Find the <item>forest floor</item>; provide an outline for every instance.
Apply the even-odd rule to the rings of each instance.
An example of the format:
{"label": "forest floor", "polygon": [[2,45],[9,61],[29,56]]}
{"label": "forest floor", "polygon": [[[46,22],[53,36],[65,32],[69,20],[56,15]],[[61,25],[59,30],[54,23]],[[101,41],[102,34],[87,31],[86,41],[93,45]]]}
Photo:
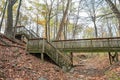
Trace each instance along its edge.
{"label": "forest floor", "polygon": [[[74,67],[69,71],[71,72],[65,72],[57,66],[51,61],[49,60],[45,60],[43,63],[40,58],[35,56],[28,53],[23,49],[19,47],[11,47],[1,46],[0,44],[0,80],[120,80],[120,62],[118,62],[112,65],[109,65],[109,63],[108,56],[104,55],[97,55],[88,57],[88,55],[82,56],[81,58],[81,54],[77,55],[74,55],[74,63],[75,67]],[[9,42],[11,41],[4,40],[4,41]],[[1,45],[3,43],[1,42],[0,42]],[[12,42],[11,44],[13,44]],[[14,45],[16,45],[15,43]]]}

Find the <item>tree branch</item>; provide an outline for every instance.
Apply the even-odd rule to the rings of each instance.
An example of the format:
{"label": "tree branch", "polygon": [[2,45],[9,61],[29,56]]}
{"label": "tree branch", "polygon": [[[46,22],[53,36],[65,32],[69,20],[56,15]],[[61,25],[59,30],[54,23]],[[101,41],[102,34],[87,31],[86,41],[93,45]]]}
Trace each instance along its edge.
{"label": "tree branch", "polygon": [[14,5],[17,1],[18,0],[12,0],[11,4]]}

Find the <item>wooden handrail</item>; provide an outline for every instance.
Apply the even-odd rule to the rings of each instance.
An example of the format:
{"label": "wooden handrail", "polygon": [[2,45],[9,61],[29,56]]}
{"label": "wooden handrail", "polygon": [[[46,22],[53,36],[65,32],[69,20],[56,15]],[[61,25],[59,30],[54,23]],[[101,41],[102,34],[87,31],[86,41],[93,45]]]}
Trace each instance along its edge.
{"label": "wooden handrail", "polygon": [[28,39],[31,40],[44,40],[42,39],[46,40],[46,38],[34,38],[32,39]]}
{"label": "wooden handrail", "polygon": [[63,58],[64,59],[69,63],[72,64],[72,63],[69,58],[68,60],[68,57],[70,56],[65,55],[62,53],[55,47],[50,43],[47,41],[47,43],[59,53]]}
{"label": "wooden handrail", "polygon": [[32,30],[31,29],[29,30],[26,28],[24,27],[26,26],[17,26],[15,27],[17,32],[19,33],[20,31],[24,31],[25,30],[25,32],[22,32],[29,35],[30,36],[29,40],[31,37],[36,38],[40,38],[40,36]]}
{"label": "wooden handrail", "polygon": [[75,41],[88,40],[97,40],[110,39],[120,39],[120,37],[109,37],[107,38],[94,38],[82,39],[75,39],[63,40],[54,40],[51,42],[56,42],[69,41]]}
{"label": "wooden handrail", "polygon": [[14,28],[19,28],[24,27],[26,26],[17,26]]}

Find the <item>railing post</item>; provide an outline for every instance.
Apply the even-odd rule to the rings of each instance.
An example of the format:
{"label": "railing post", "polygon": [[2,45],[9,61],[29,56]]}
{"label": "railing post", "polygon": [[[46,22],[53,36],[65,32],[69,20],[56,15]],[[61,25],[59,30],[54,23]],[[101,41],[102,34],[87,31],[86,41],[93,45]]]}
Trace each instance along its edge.
{"label": "railing post", "polygon": [[[91,44],[91,49],[93,49],[94,51],[93,46],[93,40],[92,39],[90,40]],[[93,52],[91,52],[92,57],[93,56]]]}
{"label": "railing post", "polygon": [[93,42],[91,38],[90,42],[91,40],[91,48],[93,48]]}
{"label": "railing post", "polygon": [[56,48],[55,50],[56,56],[56,62],[59,63],[59,60],[58,62],[59,58]]}
{"label": "railing post", "polygon": [[42,48],[41,59],[43,63],[44,61],[44,56],[45,44],[44,39],[43,37],[43,43]]}
{"label": "railing post", "polygon": [[63,50],[64,48],[64,41],[61,41],[62,47]]}
{"label": "railing post", "polygon": [[108,50],[110,53],[110,43],[108,38],[108,44],[107,48],[108,46]]}
{"label": "railing post", "polygon": [[[120,40],[120,39],[117,39],[117,43],[119,48],[120,46],[118,45],[120,45],[118,41]],[[116,45],[116,47],[117,47],[117,46]]]}

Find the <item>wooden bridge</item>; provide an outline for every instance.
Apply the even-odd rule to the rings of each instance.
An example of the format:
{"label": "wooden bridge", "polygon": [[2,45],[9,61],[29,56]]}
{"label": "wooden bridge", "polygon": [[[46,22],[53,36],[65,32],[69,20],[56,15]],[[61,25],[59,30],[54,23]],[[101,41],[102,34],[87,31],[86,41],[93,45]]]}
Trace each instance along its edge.
{"label": "wooden bridge", "polygon": [[57,40],[52,42],[53,45],[57,48],[62,51],[71,52],[120,52],[120,37],[115,37],[111,38],[98,38],[84,39],[69,40],[58,40],[57,42]]}
{"label": "wooden bridge", "polygon": [[68,55],[63,52],[120,52],[120,37],[108,38],[99,38],[85,39],[69,40],[61,40],[49,42],[45,39],[44,38],[40,38],[36,33],[30,30],[27,30],[25,27],[21,26],[22,27],[17,27],[17,32],[16,37],[20,35],[24,35],[28,38],[27,45],[27,51],[30,53],[41,53],[41,58],[43,58],[43,54],[47,54],[56,64],[62,68],[63,66],[67,68],[68,70],[73,65],[71,60],[71,56]]}

